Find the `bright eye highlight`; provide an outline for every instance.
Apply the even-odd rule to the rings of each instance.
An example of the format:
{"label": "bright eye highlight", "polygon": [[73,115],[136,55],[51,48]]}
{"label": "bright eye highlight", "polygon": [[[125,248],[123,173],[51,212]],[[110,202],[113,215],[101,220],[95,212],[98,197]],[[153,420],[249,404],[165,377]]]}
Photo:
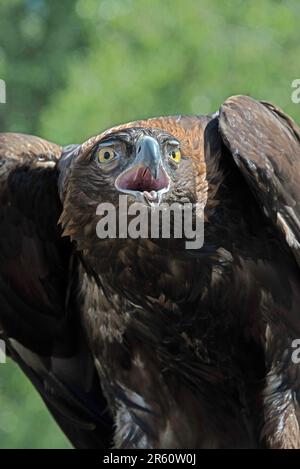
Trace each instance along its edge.
{"label": "bright eye highlight", "polygon": [[169,152],[169,158],[176,163],[179,164],[181,160],[181,153],[179,149],[174,149]]}
{"label": "bright eye highlight", "polygon": [[101,163],[107,163],[113,160],[115,156],[115,152],[113,148],[111,147],[103,147],[105,148],[101,148],[98,152],[98,161]]}

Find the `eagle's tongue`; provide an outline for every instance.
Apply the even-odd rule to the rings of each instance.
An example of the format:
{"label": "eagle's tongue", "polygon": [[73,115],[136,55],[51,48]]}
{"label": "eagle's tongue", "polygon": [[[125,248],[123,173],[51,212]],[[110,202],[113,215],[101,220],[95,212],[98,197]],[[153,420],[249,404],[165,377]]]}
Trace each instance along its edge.
{"label": "eagle's tongue", "polygon": [[165,170],[160,166],[157,177],[153,176],[149,167],[139,166],[130,169],[121,174],[118,179],[118,186],[122,189],[134,190],[149,194],[149,198],[155,198],[157,196],[156,192],[164,188],[168,185],[168,179]]}
{"label": "eagle's tongue", "polygon": [[157,191],[153,190],[149,192],[147,191],[143,191],[144,196],[151,202],[153,202],[157,201],[158,197]]}

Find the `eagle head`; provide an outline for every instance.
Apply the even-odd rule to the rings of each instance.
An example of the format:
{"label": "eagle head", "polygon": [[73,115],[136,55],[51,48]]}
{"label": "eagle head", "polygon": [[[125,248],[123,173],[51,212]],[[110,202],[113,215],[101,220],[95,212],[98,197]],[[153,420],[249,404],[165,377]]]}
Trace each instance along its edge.
{"label": "eagle head", "polygon": [[192,159],[181,149],[181,141],[175,136],[170,133],[158,128],[132,126],[111,129],[98,136],[91,139],[81,145],[67,147],[60,163],[61,173],[60,187],[63,201],[63,213],[60,220],[64,229],[64,234],[77,241],[78,245],[83,249],[92,242],[96,243],[95,237],[97,219],[96,214],[97,206],[102,203],[110,203],[119,208],[120,195],[126,196],[129,205],[137,201],[147,207],[159,206],[162,202],[167,204],[180,203],[196,203],[196,187]]}

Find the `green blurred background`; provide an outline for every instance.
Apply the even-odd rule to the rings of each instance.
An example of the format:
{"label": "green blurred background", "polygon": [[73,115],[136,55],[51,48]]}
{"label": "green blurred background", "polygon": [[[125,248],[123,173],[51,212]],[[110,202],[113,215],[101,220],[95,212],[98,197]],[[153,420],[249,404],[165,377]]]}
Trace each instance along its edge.
{"label": "green blurred background", "polygon": [[[178,113],[211,113],[231,94],[249,94],[254,97],[276,102],[300,123],[300,106],[291,102],[291,82],[300,76],[300,0],[233,0],[229,1],[203,0],[0,0],[0,78],[7,82],[7,104],[0,104],[0,131],[16,131],[36,134],[61,144],[78,142],[114,124],[145,117]],[[46,411],[39,397],[14,364],[0,364],[0,448],[67,448],[71,447]]]}

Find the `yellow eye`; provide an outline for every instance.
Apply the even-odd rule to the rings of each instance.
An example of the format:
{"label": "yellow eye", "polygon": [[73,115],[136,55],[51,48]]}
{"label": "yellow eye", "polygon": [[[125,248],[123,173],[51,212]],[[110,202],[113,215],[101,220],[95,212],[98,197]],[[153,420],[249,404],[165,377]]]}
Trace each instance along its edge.
{"label": "yellow eye", "polygon": [[115,152],[113,148],[111,147],[102,147],[98,152],[98,159],[100,163],[107,163],[111,161],[115,156]]}
{"label": "yellow eye", "polygon": [[169,156],[171,160],[178,164],[180,163],[181,159],[181,153],[179,149],[174,149],[169,152]]}

